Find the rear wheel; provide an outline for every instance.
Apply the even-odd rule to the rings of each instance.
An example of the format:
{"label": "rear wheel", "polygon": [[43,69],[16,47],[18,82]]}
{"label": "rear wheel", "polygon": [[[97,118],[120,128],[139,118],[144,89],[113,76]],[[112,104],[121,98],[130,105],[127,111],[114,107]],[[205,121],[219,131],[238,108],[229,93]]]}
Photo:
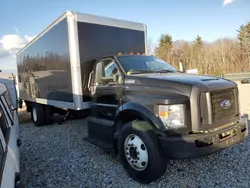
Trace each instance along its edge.
{"label": "rear wheel", "polygon": [[45,125],[46,121],[45,123],[45,111],[44,106],[40,104],[34,103],[33,105],[32,103],[32,107],[31,114],[32,120],[36,126],[41,126]]}
{"label": "rear wheel", "polygon": [[48,105],[46,105],[44,106],[45,118],[45,123],[46,125],[50,125],[51,124],[53,119],[52,120],[53,116],[53,112],[54,114],[53,109],[53,107]]}
{"label": "rear wheel", "polygon": [[125,124],[122,128],[118,140],[118,152],[123,166],[131,178],[141,183],[148,184],[156,180],[162,176],[165,172],[166,168],[166,163],[159,146],[157,138],[153,131],[151,126],[147,122],[141,121],[134,121]]}

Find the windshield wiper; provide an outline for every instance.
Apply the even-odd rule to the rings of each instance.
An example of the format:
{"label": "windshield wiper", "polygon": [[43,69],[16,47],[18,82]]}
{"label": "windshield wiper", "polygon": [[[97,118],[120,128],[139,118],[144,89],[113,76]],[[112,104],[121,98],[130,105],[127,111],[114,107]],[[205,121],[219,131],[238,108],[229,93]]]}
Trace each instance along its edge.
{"label": "windshield wiper", "polygon": [[135,69],[134,69],[127,71],[131,74],[135,74],[144,73],[150,73],[155,72],[155,71],[147,69],[137,69],[139,70]]}
{"label": "windshield wiper", "polygon": [[154,72],[161,73],[173,73],[178,71],[170,70],[164,69],[162,70],[157,70]]}
{"label": "windshield wiper", "polygon": [[134,74],[147,73],[170,73],[179,72],[177,71],[165,69],[161,70],[157,70],[143,69],[132,69],[128,71],[130,74]]}

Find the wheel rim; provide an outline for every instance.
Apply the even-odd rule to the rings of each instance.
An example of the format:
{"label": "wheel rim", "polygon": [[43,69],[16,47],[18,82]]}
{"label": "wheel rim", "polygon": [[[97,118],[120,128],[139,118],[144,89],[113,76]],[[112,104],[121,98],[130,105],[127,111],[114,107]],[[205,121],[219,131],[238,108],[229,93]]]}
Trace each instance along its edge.
{"label": "wheel rim", "polygon": [[32,113],[33,119],[36,123],[37,119],[37,115],[36,108],[33,108]]}
{"label": "wheel rim", "polygon": [[127,160],[131,167],[138,171],[142,171],[143,170],[147,167],[148,163],[148,152],[145,144],[140,137],[134,134],[130,134],[125,140],[124,144],[124,148],[125,156]]}

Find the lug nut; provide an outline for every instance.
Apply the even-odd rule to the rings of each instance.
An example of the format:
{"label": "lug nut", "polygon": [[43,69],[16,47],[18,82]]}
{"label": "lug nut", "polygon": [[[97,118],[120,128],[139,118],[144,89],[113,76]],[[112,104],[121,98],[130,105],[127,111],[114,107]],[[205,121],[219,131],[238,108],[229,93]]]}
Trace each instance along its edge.
{"label": "lug nut", "polygon": [[130,147],[130,144],[127,145]]}
{"label": "lug nut", "polygon": [[139,157],[137,157],[137,160],[139,160]]}
{"label": "lug nut", "polygon": [[126,151],[126,155],[129,155],[128,151],[127,153]]}
{"label": "lug nut", "polygon": [[133,147],[134,145],[132,142],[131,146]]}
{"label": "lug nut", "polygon": [[128,157],[128,160],[131,160],[131,157]]}
{"label": "lug nut", "polygon": [[137,160],[135,160],[134,163],[137,163]]}

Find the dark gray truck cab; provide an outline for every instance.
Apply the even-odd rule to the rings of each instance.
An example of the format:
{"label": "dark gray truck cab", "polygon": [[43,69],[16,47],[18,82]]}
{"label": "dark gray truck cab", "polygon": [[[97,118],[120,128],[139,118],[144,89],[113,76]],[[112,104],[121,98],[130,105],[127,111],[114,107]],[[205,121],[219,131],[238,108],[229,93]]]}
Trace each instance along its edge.
{"label": "dark gray truck cab", "polygon": [[[90,88],[93,104],[91,108],[92,112],[88,122],[89,137],[87,140],[106,149],[113,149],[117,150],[119,154],[124,154],[123,149],[127,147],[130,149],[125,152],[134,164],[138,161],[140,154],[133,146],[126,146],[125,137],[122,141],[125,145],[119,145],[119,138],[134,132],[137,128],[132,128],[129,132],[123,131],[123,126],[136,126],[143,123],[144,127],[140,127],[139,131],[144,132],[150,127],[151,131],[154,135],[156,139],[154,147],[158,147],[162,156],[168,159],[183,159],[204,156],[229,147],[238,143],[245,139],[248,134],[248,127],[247,120],[241,117],[239,110],[238,87],[234,82],[217,77],[198,75],[192,75],[180,72],[166,62],[152,56],[140,55],[118,55],[105,57],[97,61],[93,69],[90,79]],[[151,174],[160,174],[161,169],[159,172],[152,170],[150,174],[145,175],[142,179],[131,172],[131,176],[140,181],[150,181],[155,177]],[[156,167],[158,162],[151,159]],[[148,136],[146,132],[142,139],[143,140]],[[102,69],[107,64],[109,69]],[[160,162],[163,168],[164,162]],[[146,139],[144,145],[148,144]],[[135,153],[133,159],[133,148]],[[143,168],[134,170],[139,171]]]}
{"label": "dark gray truck cab", "polygon": [[69,114],[84,118],[88,115],[88,137],[84,140],[108,150],[113,150],[119,154],[120,160],[130,177],[142,183],[149,183],[156,180],[164,174],[168,158],[180,159],[196,157],[207,155],[241,142],[248,134],[248,127],[247,120],[241,117],[239,110],[238,89],[234,82],[216,77],[186,74],[178,71],[169,64],[153,56],[147,55],[147,44],[146,25],[138,23],[73,12],[66,12],[21,50],[17,54],[19,100],[24,101],[27,107],[27,111],[31,113],[35,125],[39,126],[51,124],[52,113],[60,113],[67,112],[65,117],[69,117]]}

